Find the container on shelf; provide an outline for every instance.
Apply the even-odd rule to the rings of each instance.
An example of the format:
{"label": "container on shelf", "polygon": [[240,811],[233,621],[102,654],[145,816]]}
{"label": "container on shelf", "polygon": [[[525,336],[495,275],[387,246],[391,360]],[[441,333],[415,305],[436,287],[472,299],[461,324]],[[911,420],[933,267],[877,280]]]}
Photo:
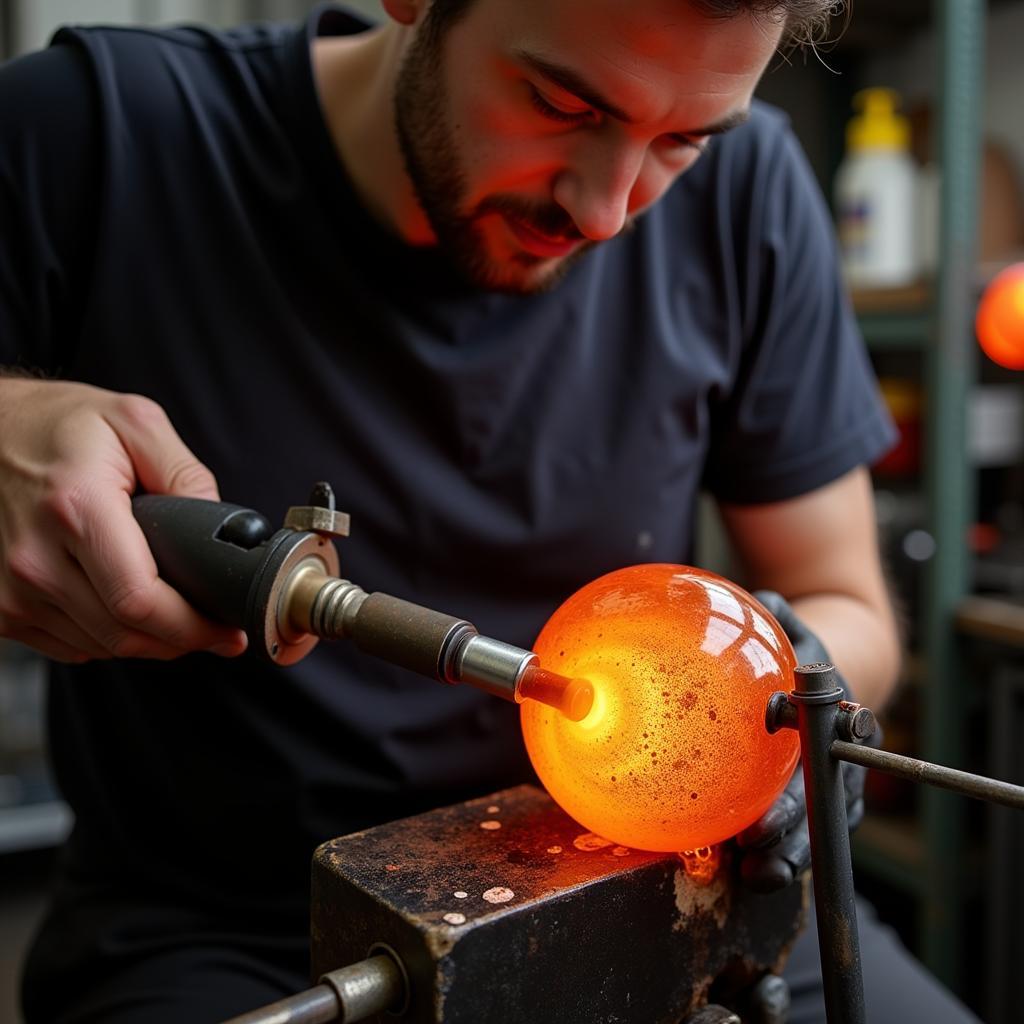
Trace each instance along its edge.
{"label": "container on shelf", "polygon": [[853,105],[860,112],[848,122],[846,153],[835,178],[835,198],[844,275],[852,288],[902,287],[913,283],[920,276],[921,262],[916,227],[918,204],[916,166],[910,154],[910,131],[908,119],[896,112],[898,97],[893,90],[872,87],[856,94]]}

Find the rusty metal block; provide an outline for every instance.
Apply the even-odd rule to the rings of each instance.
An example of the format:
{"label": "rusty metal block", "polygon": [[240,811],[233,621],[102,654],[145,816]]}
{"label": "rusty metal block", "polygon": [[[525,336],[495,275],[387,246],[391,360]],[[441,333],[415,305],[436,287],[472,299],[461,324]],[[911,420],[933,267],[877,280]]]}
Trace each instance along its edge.
{"label": "rusty metal block", "polygon": [[727,858],[708,882],[694,881],[678,856],[637,851],[613,845],[585,831],[537,788],[523,786],[330,841],[316,850],[312,879],[312,948],[314,975],[363,959],[374,944],[383,942],[398,954],[409,976],[410,999],[403,1021],[442,1024],[675,1024],[709,999],[729,1004],[766,972],[778,970],[804,919],[806,898],[801,884],[765,897],[739,888]]}

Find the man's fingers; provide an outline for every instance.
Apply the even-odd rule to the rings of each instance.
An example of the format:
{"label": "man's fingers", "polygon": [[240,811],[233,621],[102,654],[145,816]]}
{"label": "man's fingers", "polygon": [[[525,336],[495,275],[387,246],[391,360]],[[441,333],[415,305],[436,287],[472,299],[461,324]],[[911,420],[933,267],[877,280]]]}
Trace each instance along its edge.
{"label": "man's fingers", "polygon": [[757,892],[771,892],[789,885],[800,874],[810,866],[810,846],[807,822],[805,821],[776,845],[764,850],[757,849],[747,851],[742,860],[740,867],[741,878],[746,886]]}
{"label": "man's fingers", "polygon": [[[3,599],[6,612],[0,612],[0,634],[27,644],[49,657],[64,662],[77,662],[114,656],[174,659],[191,650],[208,650],[223,656],[234,656],[245,650],[246,638],[242,631],[209,623],[185,603],[182,598],[160,581],[160,587],[170,590],[171,600],[184,611],[169,629],[177,642],[172,643],[116,619],[105,606],[80,565],[68,556],[58,571],[46,570],[45,582],[32,586],[23,581]],[[187,629],[193,619],[199,622],[199,629]],[[159,595],[154,605],[158,616],[161,610]]]}
{"label": "man's fingers", "polygon": [[775,591],[769,590],[758,590],[753,592],[752,596],[762,604],[771,614],[791,639],[793,638],[793,631],[800,628],[801,624],[787,601]]}
{"label": "man's fingers", "polygon": [[78,650],[91,659],[104,659],[112,657],[112,652],[71,618],[65,611],[54,605],[40,605],[36,609],[33,619],[34,626],[57,639],[72,649]]}
{"label": "man's fingers", "polygon": [[107,421],[115,432],[133,464],[138,481],[146,492],[219,500],[218,488],[212,472],[196,458],[177,433],[160,405],[140,395],[120,395],[106,414]]}
{"label": "man's fingers", "polygon": [[[157,568],[143,534],[132,514],[129,496],[123,494],[106,515],[95,515],[85,522],[83,537],[72,551],[109,616],[128,631],[144,634],[178,651],[211,650],[228,656],[245,650],[245,635],[238,629],[212,623],[187,603],[185,599],[158,576]],[[162,656],[156,651],[137,651],[134,639],[126,636],[114,652],[124,656]],[[102,625],[94,622],[89,632]]]}
{"label": "man's fingers", "polygon": [[848,829],[851,833],[858,828],[864,818],[865,806],[863,798],[857,798],[851,803],[847,805],[847,823]]}
{"label": "man's fingers", "polygon": [[[189,649],[160,639],[118,621],[105,606],[79,563],[66,552],[56,565],[50,564],[44,553],[34,559],[31,573],[23,569],[20,574],[22,591],[16,602],[22,609],[15,619],[49,635],[91,658],[140,657],[167,659],[179,657]],[[228,642],[237,645],[233,637]]]}
{"label": "man's fingers", "polygon": [[[36,625],[41,629],[70,648],[81,652],[90,660],[105,660],[114,657],[143,657],[161,660],[169,660],[179,657],[185,652],[180,648],[171,646],[143,633],[120,626],[106,614],[83,615],[86,621],[93,619],[92,628],[95,632],[91,633],[61,610],[52,606],[46,609],[40,609],[36,617]],[[101,613],[106,612],[98,606],[93,594],[91,606]]]}
{"label": "man's fingers", "polygon": [[802,769],[798,765],[786,787],[777,799],[761,817],[736,837],[739,846],[745,848],[756,848],[769,845],[794,829],[806,819],[806,810]]}
{"label": "man's fingers", "polygon": [[4,635],[15,641],[27,645],[50,659],[64,663],[79,664],[90,660],[89,654],[66,643],[41,629],[34,627],[12,627],[5,630]]}

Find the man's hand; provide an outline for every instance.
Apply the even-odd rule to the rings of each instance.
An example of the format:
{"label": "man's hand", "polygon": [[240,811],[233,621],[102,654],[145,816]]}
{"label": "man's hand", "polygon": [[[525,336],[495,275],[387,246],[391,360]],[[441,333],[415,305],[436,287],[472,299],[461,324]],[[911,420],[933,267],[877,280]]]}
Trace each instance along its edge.
{"label": "man's hand", "polygon": [[156,565],[131,510],[131,496],[138,484],[150,492],[217,499],[215,478],[183,444],[161,407],[146,398],[110,392],[71,382],[2,377],[0,381],[0,635],[18,640],[59,661],[76,662],[115,656],[169,659],[196,649],[231,656],[245,649],[245,637],[239,630],[211,624],[158,576]]}
{"label": "man's hand", "polygon": [[[782,794],[761,818],[737,836],[737,843],[744,851],[741,867],[742,878],[753,890],[766,892],[785,887],[810,866],[810,849],[802,769],[798,766]],[[799,664],[832,661],[823,645],[798,617],[783,597],[774,591],[757,591],[754,595],[777,620],[793,644]],[[848,824],[851,831],[859,825],[864,813],[863,790],[866,771],[863,767],[842,762]],[[851,698],[850,689],[837,671],[836,676],[847,697]],[[878,745],[878,730],[868,743]]]}

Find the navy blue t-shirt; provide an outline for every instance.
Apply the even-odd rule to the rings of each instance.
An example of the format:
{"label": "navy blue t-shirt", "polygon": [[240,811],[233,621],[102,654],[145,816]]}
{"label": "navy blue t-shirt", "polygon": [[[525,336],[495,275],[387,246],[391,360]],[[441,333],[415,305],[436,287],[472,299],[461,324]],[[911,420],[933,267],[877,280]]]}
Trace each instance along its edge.
{"label": "navy blue t-shirt", "polygon": [[[310,63],[311,36],[359,31],[361,23],[336,9],[320,9],[303,28],[267,26],[234,30],[64,29],[51,48],[0,69],[0,361],[155,399],[231,501],[259,509],[278,522],[318,479],[331,480],[354,526],[341,547],[343,574],[362,585],[469,618],[486,634],[527,647],[553,609],[579,586],[616,567],[643,561],[685,562],[692,558],[695,500],[702,486],[727,503],[761,503],[803,494],[880,455],[892,435],[838,277],[830,221],[783,115],[757,104],[749,123],[721,138],[630,233],[593,249],[551,293],[523,297],[481,292],[463,285],[437,250],[411,248],[382,228],[359,204],[325,127]],[[137,660],[54,667],[50,701],[53,762],[61,788],[78,816],[67,861],[78,880],[161,890],[204,905],[304,904],[311,850],[329,837],[519,781],[529,775],[514,708],[465,687],[445,687],[380,663],[342,644],[323,644],[294,668],[196,654],[168,664]]]}

